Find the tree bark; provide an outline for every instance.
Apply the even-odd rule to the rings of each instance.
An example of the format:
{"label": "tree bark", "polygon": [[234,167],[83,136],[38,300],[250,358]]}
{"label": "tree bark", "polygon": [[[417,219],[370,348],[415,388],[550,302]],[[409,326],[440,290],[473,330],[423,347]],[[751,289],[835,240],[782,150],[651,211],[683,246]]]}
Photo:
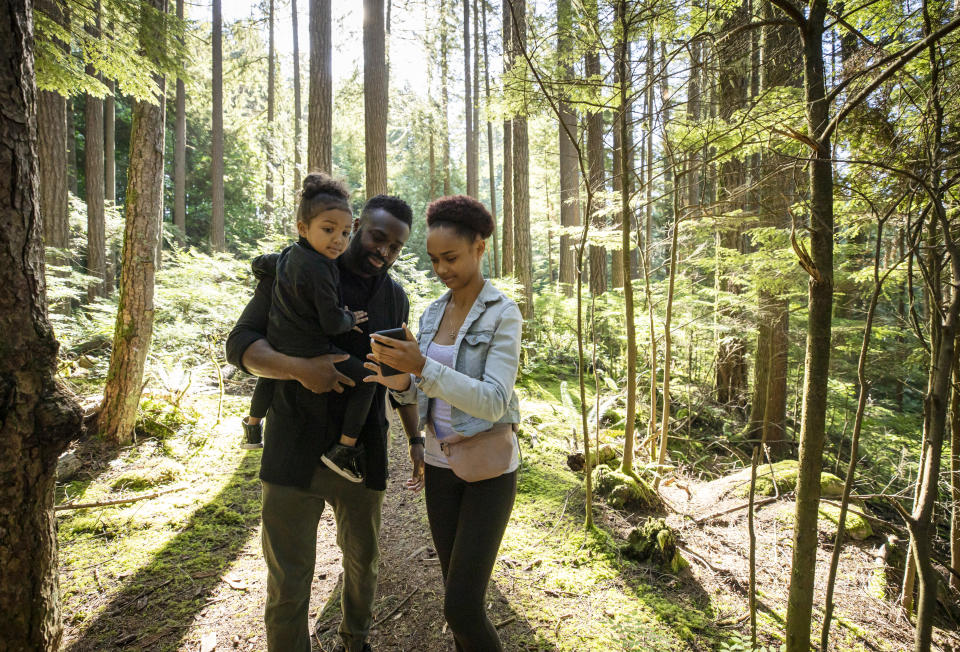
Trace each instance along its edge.
{"label": "tree bark", "polygon": [[[88,286],[88,300],[92,302],[95,298],[107,295],[106,271],[105,218],[104,197],[104,139],[103,100],[89,95],[86,98],[85,115],[85,184],[87,215],[87,268],[89,275],[99,279]],[[98,2],[96,6],[96,24],[87,28],[91,35],[98,39],[100,19]],[[97,73],[92,66],[87,66],[86,74],[93,76]]]}
{"label": "tree bark", "polygon": [[[630,82],[629,54],[632,16],[628,15],[627,0],[619,0],[617,7],[618,19],[621,25],[617,64],[618,75],[620,82],[619,91],[620,99],[619,124],[615,126],[620,135],[620,147],[618,152],[621,172],[620,187],[621,215],[621,250],[619,254],[622,272],[630,269],[632,212],[630,206],[630,186],[626,172],[629,168],[628,145],[631,141],[629,122],[629,108]],[[636,366],[637,352],[634,309],[633,287],[628,277],[622,284],[624,295],[627,349],[626,406],[624,432],[624,449],[621,467],[624,473],[633,473],[634,439],[637,389],[636,384]]]}
{"label": "tree bark", "polygon": [[[493,276],[497,278],[500,274],[500,261],[498,240],[499,232],[497,215],[496,184],[493,139],[493,123],[487,119],[487,146],[489,186],[491,210],[495,228],[492,235],[493,255]],[[491,102],[490,95],[489,66],[487,20],[487,0],[481,0],[480,5],[481,6],[483,34],[482,38],[483,46],[485,93],[488,108]]]}
{"label": "tree bark", "polygon": [[441,19],[440,30],[441,70],[441,109],[443,120],[443,154],[442,158],[443,172],[443,195],[448,196],[453,193],[450,172],[450,138],[449,115],[449,90],[448,86],[449,78],[448,37],[448,19],[447,0],[441,0],[440,7],[440,15]]}
{"label": "tree bark", "polygon": [[310,0],[310,62],[308,124],[308,151],[307,155],[308,171],[332,172],[332,91],[333,87],[332,66],[332,53],[331,0]]}
{"label": "tree bark", "polygon": [[295,197],[299,196],[301,181],[301,142],[302,136],[301,117],[302,111],[301,100],[300,63],[298,17],[297,0],[291,0],[291,7],[293,38],[293,58],[294,112],[294,181],[293,188]]}
{"label": "tree bark", "polygon": [[37,135],[33,24],[30,2],[0,2],[0,24],[5,25],[5,36],[0,41],[0,57],[7,63],[0,69],[3,109],[0,116],[0,221],[4,226],[0,231],[0,328],[4,333],[0,348],[0,437],[9,453],[0,457],[0,615],[0,629],[6,650],[59,650],[62,633],[59,598],[56,527],[53,512],[56,459],[72,439],[81,435],[81,411],[71,396],[55,382],[58,347],[46,311],[42,223],[38,182]]}
{"label": "tree bark", "polygon": [[363,40],[364,58],[365,155],[366,187],[367,198],[387,192],[387,164],[386,133],[388,106],[388,82],[385,56],[386,42],[383,0],[364,0]]}
{"label": "tree bark", "polygon": [[[719,118],[729,120],[736,111],[744,108],[748,102],[750,83],[750,39],[730,39],[718,53]],[[715,389],[717,401],[729,408],[742,409],[745,403],[747,384],[746,341],[735,329],[717,340]],[[750,208],[744,188],[747,183],[748,171],[746,162],[741,159],[731,159],[721,164],[719,174],[719,198],[724,208],[730,212]],[[726,249],[742,251],[742,236],[739,226],[727,224],[718,232],[720,246]],[[742,2],[735,12],[727,18],[722,27],[723,32],[738,28],[749,21],[747,2]],[[719,270],[722,275],[718,286],[724,292],[739,294],[741,290],[737,270]],[[739,315],[737,310],[724,308],[719,319],[724,322],[732,321]],[[687,186],[687,196],[694,194]]]}
{"label": "tree bark", "polygon": [[[164,158],[164,77],[154,77],[159,89],[159,102],[136,101],[133,107],[123,249],[118,310],[108,374],[98,421],[99,430],[109,441],[118,446],[133,441],[138,406],[142,388],[146,357],[150,347],[154,317],[154,287],[158,238],[162,215]],[[149,40],[158,38],[142,26],[139,38],[142,47],[146,48]],[[163,12],[165,0],[151,0],[153,6]],[[219,0],[214,1],[215,23],[219,18]]]}
{"label": "tree bark", "polygon": [[[39,159],[39,201],[43,227],[44,244],[61,249],[68,247],[69,237],[68,173],[68,115],[66,98],[58,93],[50,91],[39,91],[37,108]],[[40,0],[35,7],[57,23],[63,24],[64,17],[61,5],[51,0]]]}
{"label": "tree bark", "polygon": [[[758,292],[759,316],[754,390],[750,416],[751,438],[760,438],[762,432],[772,455],[784,453],[786,406],[786,380],[789,340],[787,327],[790,302],[782,291],[761,287]],[[795,65],[795,53],[800,47],[798,30],[791,25],[766,25],[761,32],[761,51],[760,84],[763,93],[777,87],[791,87],[800,84],[800,75]],[[760,184],[757,204],[761,225],[785,229],[789,226],[789,208],[796,195],[793,170],[778,171],[778,161],[772,152],[761,154]],[[771,21],[778,17],[770,3],[764,3],[762,20]]]}
{"label": "tree bark", "polygon": [[222,58],[222,23],[221,0],[213,0],[212,5],[212,153],[211,168],[212,208],[210,230],[210,242],[214,251],[222,251],[226,249],[225,233],[223,121]]}
{"label": "tree bark", "polygon": [[[527,89],[525,83],[520,90],[523,96],[524,114],[514,117],[512,138],[513,158],[512,162],[513,180],[513,191],[514,269],[517,279],[523,289],[523,299],[517,303],[525,320],[532,319],[534,312],[532,288],[532,249],[530,225],[529,167],[528,130],[526,114]],[[526,0],[510,0],[512,15],[511,36],[514,53],[522,52],[526,45]]]}
{"label": "tree bark", "polygon": [[[504,121],[503,144],[503,217],[501,259],[503,276],[514,276],[514,233],[513,164],[513,119],[507,117]],[[511,33],[512,29],[511,0],[503,0],[502,7],[502,38],[504,58],[504,93],[510,92],[508,76],[507,72],[512,68],[514,59],[513,45]]]}
{"label": "tree bark", "polygon": [[269,0],[268,7],[268,70],[267,93],[267,141],[265,150],[266,160],[265,204],[264,209],[265,217],[268,222],[273,219],[274,183],[274,123],[275,101],[275,0]]}
{"label": "tree bark", "polygon": [[953,366],[953,383],[951,399],[951,439],[950,462],[950,490],[952,505],[950,531],[950,544],[951,558],[950,565],[954,572],[950,576],[950,586],[960,591],[960,358],[957,354],[960,348],[955,341],[955,354]]}
{"label": "tree bark", "polygon": [[830,108],[826,96],[822,39],[827,5],[826,0],[812,0],[803,35],[804,87],[808,136],[817,144],[809,165],[809,217],[811,275],[808,287],[808,319],[798,472],[793,540],[793,551],[787,613],[786,631],[788,652],[809,651],[817,544],[817,517],[820,495],[820,479],[824,441],[831,340],[833,288],[833,174],[829,133],[825,134]]}
{"label": "tree bark", "polygon": [[[176,83],[174,172],[174,205],[173,220],[177,238],[181,245],[185,244],[186,222],[185,218],[186,208],[186,127],[185,104],[185,87],[184,80],[178,76]],[[177,0],[176,9],[177,18],[182,20],[184,16],[184,0]]]}
{"label": "tree bark", "polygon": [[116,140],[115,123],[115,80],[106,80],[106,85],[109,91],[103,103],[104,121],[104,178],[105,200],[116,203],[116,169],[115,144]]}
{"label": "tree bark", "polygon": [[67,100],[67,143],[68,149],[67,154],[68,164],[67,171],[69,192],[75,196],[79,196],[78,185],[78,168],[77,145],[75,119],[76,106],[75,99],[71,98]]}
{"label": "tree bark", "polygon": [[476,156],[476,143],[473,125],[473,95],[472,82],[470,53],[471,49],[470,31],[470,0],[463,0],[463,35],[464,67],[464,102],[466,165],[466,194],[473,197],[477,197],[478,185],[478,176]]}
{"label": "tree bark", "polygon": [[[560,207],[560,223],[564,229],[580,225],[579,164],[577,149],[571,137],[577,135],[577,116],[567,101],[560,101],[559,106],[561,116],[558,127],[559,137]],[[559,280],[564,294],[569,297],[573,295],[576,273],[574,243],[575,236],[565,232],[560,235]],[[558,42],[557,47],[558,57],[564,58],[570,50],[572,41],[573,18],[570,0],[557,0]],[[572,83],[574,71],[572,61],[566,60],[561,66],[564,82]]]}
{"label": "tree bark", "polygon": [[[603,136],[603,114],[599,110],[587,109],[587,150],[589,173],[589,180],[594,196],[603,191],[605,180]],[[590,292],[595,295],[605,293],[607,286],[607,266],[606,251],[604,247],[590,245],[589,250],[590,276]],[[584,70],[587,77],[594,84],[600,83],[599,78],[602,72],[598,50],[594,49],[585,54]],[[586,13],[585,18],[592,25],[594,30],[599,31],[598,5],[594,0],[585,4]],[[602,229],[604,225],[604,219],[596,214],[601,207],[599,202],[595,200],[594,207],[594,215],[587,215],[585,219],[590,219],[594,227]]]}

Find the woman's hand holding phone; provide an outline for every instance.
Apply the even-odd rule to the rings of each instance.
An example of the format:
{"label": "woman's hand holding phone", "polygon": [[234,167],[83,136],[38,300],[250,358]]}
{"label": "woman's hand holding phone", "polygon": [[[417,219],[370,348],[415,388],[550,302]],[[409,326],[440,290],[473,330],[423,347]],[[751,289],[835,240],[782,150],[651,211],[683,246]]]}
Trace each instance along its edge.
{"label": "woman's hand holding phone", "polygon": [[376,373],[365,378],[363,382],[377,382],[396,391],[405,391],[410,385],[410,372],[418,375],[422,370],[425,360],[414,337],[405,324],[401,328],[371,333],[371,352],[367,357],[369,361],[364,364],[365,368]]}
{"label": "woman's hand holding phone", "polygon": [[377,363],[400,373],[410,373],[419,376],[422,372],[426,359],[420,351],[417,341],[404,323],[402,327],[404,339],[396,338],[379,333],[371,334],[371,349]]}

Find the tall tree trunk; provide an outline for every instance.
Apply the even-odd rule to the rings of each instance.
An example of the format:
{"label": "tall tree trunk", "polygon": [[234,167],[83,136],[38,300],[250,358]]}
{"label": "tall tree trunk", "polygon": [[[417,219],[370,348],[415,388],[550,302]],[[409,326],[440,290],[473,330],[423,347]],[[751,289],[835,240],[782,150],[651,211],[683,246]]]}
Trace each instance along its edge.
{"label": "tall tree trunk", "polygon": [[[932,125],[931,133],[926,140],[928,148],[927,159],[931,164],[926,185],[931,202],[931,219],[938,229],[943,252],[949,256],[951,283],[944,285],[949,289],[944,300],[930,310],[937,327],[931,331],[932,340],[936,334],[937,345],[931,358],[932,382],[924,399],[924,446],[921,457],[923,461],[919,474],[923,479],[907,522],[919,583],[914,651],[923,652],[931,648],[933,623],[936,609],[939,577],[932,560],[932,541],[937,535],[937,526],[933,519],[935,503],[938,497],[942,449],[946,430],[953,364],[956,358],[955,346],[960,325],[960,291],[956,284],[960,276],[960,247],[955,239],[956,225],[949,222],[944,196],[949,191],[943,180],[945,113],[942,103],[942,88],[943,57],[935,40],[927,47],[930,73],[930,88],[927,105]],[[934,26],[928,1],[923,1],[924,35],[930,37]],[[945,256],[930,252],[929,267],[939,266]]]}
{"label": "tall tree trunk", "polygon": [[363,39],[364,61],[364,103],[366,194],[368,198],[387,192],[387,166],[386,133],[388,106],[388,81],[385,55],[386,41],[383,0],[364,0]]}
{"label": "tall tree trunk", "polygon": [[[104,139],[103,100],[87,94],[85,110],[85,184],[87,215],[87,269],[89,274],[99,280],[91,283],[88,289],[88,301],[107,295],[104,195]],[[96,22],[86,28],[92,37],[99,38],[100,26],[100,6],[98,1],[95,6]],[[97,71],[91,66],[87,66],[86,75],[95,75]]]}
{"label": "tall tree trunk", "polygon": [[[758,290],[758,334],[755,361],[755,379],[750,416],[750,437],[755,440],[764,437],[772,454],[784,453],[786,408],[786,382],[789,340],[787,325],[790,300],[781,292],[762,287]],[[760,78],[761,92],[768,92],[775,87],[793,87],[799,85],[800,77],[794,54],[800,47],[798,30],[790,25],[766,25],[761,32],[761,61]],[[761,225],[766,227],[785,228],[789,225],[789,208],[796,194],[793,170],[778,171],[779,162],[773,152],[762,153],[757,206]],[[782,18],[770,3],[763,3],[762,8],[762,19],[766,21]]]}
{"label": "tall tree trunk", "polygon": [[43,221],[44,242],[48,247],[67,248],[69,238],[67,160],[67,123],[66,100],[62,95],[51,91],[39,91],[37,114],[39,144],[39,171],[40,211]]}
{"label": "tall tree trunk", "polygon": [[109,80],[105,82],[109,92],[104,101],[103,107],[104,115],[104,178],[105,200],[115,203],[116,199],[115,129],[115,80]]}
{"label": "tall tree trunk", "polygon": [[827,5],[826,0],[812,0],[803,35],[804,87],[808,135],[817,146],[809,165],[809,223],[811,260],[806,262],[812,272],[808,288],[808,320],[802,412],[791,575],[788,600],[786,630],[788,652],[809,651],[817,544],[817,517],[820,495],[820,479],[824,441],[831,340],[833,285],[833,173],[829,135],[825,131],[829,121],[829,104],[826,98],[822,39]]}
{"label": "tall tree trunk", "polygon": [[[291,0],[291,6],[293,46],[294,126],[294,177],[293,182],[294,197],[299,197],[302,170],[301,147],[302,133],[301,120],[302,116],[301,95],[300,60],[299,41],[297,0]],[[290,230],[292,225],[288,223],[285,229]],[[283,222],[288,222],[286,217]]]}
{"label": "tall tree trunk", "polygon": [[479,199],[480,153],[480,138],[479,115],[480,101],[479,78],[479,43],[480,39],[479,26],[479,12],[477,4],[478,0],[473,0],[473,12],[472,16],[473,26],[473,53],[472,96],[473,100],[472,111],[473,124],[472,124],[474,168],[477,176],[477,195]]}
{"label": "tall tree trunk", "polygon": [[[577,138],[577,115],[568,102],[562,100],[559,104],[560,118],[559,122],[560,222],[564,229],[580,225],[579,164],[577,149],[571,137]],[[574,71],[572,61],[568,59],[572,41],[573,17],[570,0],[558,0],[557,7],[558,41],[557,50],[564,81],[568,84],[572,83]],[[563,232],[560,237],[559,272],[559,280],[564,294],[569,297],[573,295],[576,271],[573,235]]]}
{"label": "tall tree trunk", "polygon": [[267,141],[265,150],[266,160],[265,204],[264,209],[265,217],[268,222],[272,220],[274,192],[273,184],[274,180],[274,123],[275,101],[275,0],[269,0],[268,7],[268,67],[267,90]]}
{"label": "tall tree trunk", "polygon": [[[620,101],[619,124],[614,126],[620,135],[620,147],[618,152],[621,172],[620,187],[621,217],[621,271],[629,270],[632,243],[630,230],[632,217],[630,205],[630,185],[626,176],[630,166],[627,150],[631,141],[629,122],[629,101],[631,82],[631,73],[629,65],[630,40],[632,16],[628,15],[627,0],[619,0],[617,7],[618,20],[620,24],[620,39],[618,45],[618,57],[616,63],[620,82],[619,91]],[[635,415],[636,411],[636,362],[637,354],[633,290],[632,284],[628,277],[623,284],[625,311],[627,350],[626,406],[624,432],[624,450],[621,468],[627,474],[633,473]]]}
{"label": "tall tree trunk", "polygon": [[[143,384],[145,361],[150,347],[154,317],[154,287],[158,238],[162,215],[164,158],[164,78],[154,76],[160,90],[154,103],[139,100],[134,103],[131,129],[124,239],[118,309],[111,358],[98,423],[100,432],[115,445],[123,445],[133,440],[137,411]],[[142,25],[139,37],[142,48],[159,37]],[[160,11],[164,10],[165,0],[151,0],[151,4]],[[219,23],[219,0],[214,0],[214,20]]]}
{"label": "tall tree trunk", "polygon": [[[750,39],[730,39],[717,53],[719,60],[719,119],[729,120],[735,112],[747,106],[750,84]],[[743,408],[745,401],[747,373],[745,340],[735,328],[717,340],[715,389],[717,402],[730,408]],[[746,160],[733,158],[721,164],[719,178],[719,197],[728,212],[750,208],[744,188],[748,184]],[[739,226],[726,225],[719,233],[719,245],[726,250],[742,251],[742,236]],[[741,289],[738,270],[721,270],[719,287],[723,292],[739,294]],[[738,28],[749,21],[748,5],[745,0],[721,27],[724,32]],[[739,314],[735,309],[725,308],[719,316],[721,322],[732,322]],[[687,195],[694,194],[687,186]]]}
{"label": "tall tree trunk", "polygon": [[308,171],[332,172],[332,99],[333,85],[332,62],[332,35],[331,0],[310,0],[309,28],[310,38],[310,52],[308,126],[308,142],[307,161]]}
{"label": "tall tree trunk", "polygon": [[870,298],[864,325],[864,331],[857,369],[857,385],[858,399],[850,445],[849,460],[837,523],[837,529],[828,573],[823,622],[821,633],[820,650],[828,650],[829,634],[834,606],[833,601],[834,589],[839,560],[844,541],[846,519],[851,491],[853,487],[858,456],[859,441],[869,390],[869,385],[866,378],[866,367],[875,313],[883,282],[888,274],[880,275],[880,265],[884,223],[887,218],[882,218],[878,222],[873,265],[873,275],[874,285]]}
{"label": "tall tree trunk", "polygon": [[[520,90],[523,97],[523,115],[514,117],[512,141],[513,155],[512,165],[513,175],[513,193],[514,267],[514,271],[519,282],[523,289],[523,296],[519,306],[525,320],[532,319],[534,311],[532,288],[532,249],[530,225],[529,167],[528,130],[526,114],[527,88],[525,83]],[[511,34],[514,53],[522,53],[526,46],[526,0],[510,0],[512,17]]]}
{"label": "tall tree trunk", "polygon": [[4,332],[0,362],[0,438],[9,453],[0,457],[0,565],[0,628],[5,648],[12,650],[59,650],[62,631],[59,597],[56,526],[53,511],[56,460],[71,440],[81,434],[81,412],[73,399],[55,383],[58,347],[46,311],[42,222],[38,190],[37,136],[33,25],[30,2],[0,2],[0,24],[5,25],[5,36],[0,41],[0,56],[6,63],[0,71],[3,110],[0,114],[0,138],[4,144],[0,158],[0,271],[0,327]]}
{"label": "tall tree trunk", "polygon": [[463,0],[463,37],[464,69],[464,101],[466,172],[466,194],[473,197],[477,197],[478,185],[478,174],[476,162],[476,145],[473,121],[473,99],[472,86],[476,83],[471,81],[471,59],[470,54],[471,50],[470,31],[470,0]]}
{"label": "tall tree trunk", "polygon": [[960,342],[955,342],[955,354],[953,366],[953,383],[951,399],[951,439],[950,462],[950,492],[952,505],[950,529],[950,566],[954,571],[950,577],[950,586],[960,591],[960,355]]}
{"label": "tall tree trunk", "polygon": [[[488,116],[487,123],[487,147],[489,184],[491,211],[495,228],[492,238],[493,250],[493,276],[497,278],[500,274],[500,261],[498,240],[499,236],[499,230],[497,226],[496,182],[495,171],[493,133],[493,125]],[[487,0],[480,0],[482,14],[484,71],[485,93],[488,108],[491,102],[490,95],[489,65],[487,19]]]}
{"label": "tall tree trunk", "polygon": [[452,194],[452,189],[450,165],[450,139],[449,116],[449,90],[448,85],[449,79],[448,34],[449,27],[448,18],[447,0],[441,0],[440,9],[441,22],[440,29],[441,71],[441,109],[443,120],[443,154],[442,158],[443,172],[443,193],[446,197]]}
{"label": "tall tree trunk", "polygon": [[77,153],[77,146],[75,116],[77,109],[77,100],[73,98],[67,99],[67,137],[68,153],[67,151],[68,165],[67,171],[68,177],[68,186],[69,192],[78,197],[79,195],[78,185],[79,167]]}
{"label": "tall tree trunk", "polygon": [[[589,182],[595,197],[604,190],[605,181],[603,135],[603,114],[599,110],[587,109],[587,151],[589,171]],[[603,294],[607,289],[607,268],[606,251],[604,247],[590,245],[589,250],[590,272],[590,290],[592,294]],[[593,85],[597,83],[602,72],[600,64],[599,52],[594,48],[585,55],[584,72]],[[586,19],[595,31],[599,32],[598,8],[596,0],[585,2]],[[601,203],[595,200],[594,215],[587,215],[585,219],[591,219],[594,227],[603,229],[604,218],[598,215]]]}
{"label": "tall tree trunk", "polygon": [[[63,249],[68,246],[69,238],[68,175],[68,125],[67,100],[61,94],[51,91],[39,91],[37,106],[37,129],[39,152],[39,203],[43,226],[44,245]],[[40,0],[35,7],[62,26],[64,17],[61,5],[53,0]]]}
{"label": "tall tree trunk", "polygon": [[[174,204],[173,219],[176,235],[181,245],[185,244],[186,222],[185,218],[186,210],[186,126],[185,103],[185,87],[184,80],[178,76],[176,83],[174,171]],[[184,17],[184,0],[176,0],[176,15],[181,21]]]}
{"label": "tall tree trunk", "polygon": [[[502,245],[501,258],[503,276],[514,276],[514,209],[513,186],[514,167],[513,160],[513,119],[507,117],[504,121],[503,144],[503,210]],[[513,45],[511,33],[512,29],[511,0],[503,0],[502,7],[502,38],[504,58],[504,93],[510,92],[508,72],[512,67],[514,59]]]}
{"label": "tall tree trunk", "polygon": [[212,248],[216,251],[222,251],[226,248],[225,237],[224,176],[223,98],[222,81],[222,23],[221,0],[213,0],[212,5],[212,155],[211,166],[212,208],[210,230],[210,240]]}

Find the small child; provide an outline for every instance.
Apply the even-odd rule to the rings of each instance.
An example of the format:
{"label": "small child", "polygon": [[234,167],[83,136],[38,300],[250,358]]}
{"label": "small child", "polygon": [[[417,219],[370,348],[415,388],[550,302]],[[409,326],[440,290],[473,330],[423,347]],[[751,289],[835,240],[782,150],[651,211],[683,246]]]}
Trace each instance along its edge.
{"label": "small child", "polygon": [[[351,311],[340,302],[339,275],[336,260],[347,248],[353,219],[349,203],[349,193],[343,184],[323,173],[311,173],[304,180],[297,216],[298,242],[286,248],[276,261],[276,278],[268,321],[267,338],[273,348],[287,355],[309,357],[342,352],[332,345],[330,337],[353,330],[362,331],[357,325],[368,321],[364,311]],[[360,483],[363,478],[360,460],[362,450],[358,437],[367,417],[375,392],[374,385],[361,382],[369,373],[360,359],[353,356],[337,365],[337,369],[355,381],[356,387],[344,389],[346,405],[340,438],[320,457],[324,464],[347,480]],[[244,428],[257,427],[271,401],[276,381],[259,379],[253,397],[250,416],[244,419]],[[304,390],[319,414],[326,415],[326,397]]]}

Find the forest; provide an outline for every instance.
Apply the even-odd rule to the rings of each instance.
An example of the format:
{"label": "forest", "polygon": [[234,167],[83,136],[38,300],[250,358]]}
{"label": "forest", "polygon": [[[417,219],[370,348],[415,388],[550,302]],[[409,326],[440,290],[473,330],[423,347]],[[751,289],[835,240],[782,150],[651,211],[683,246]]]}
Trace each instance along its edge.
{"label": "forest", "polygon": [[[261,543],[260,451],[240,446],[255,377],[227,362],[224,343],[256,287],[251,260],[293,243],[302,179],[317,170],[346,182],[355,216],[374,195],[398,195],[414,209],[410,235],[390,274],[410,297],[410,327],[444,290],[427,256],[425,208],[438,197],[462,194],[479,199],[495,218],[482,273],[517,302],[524,319],[519,377],[521,463],[515,504],[487,591],[487,609],[506,650],[941,651],[960,649],[960,100],[960,3],[955,0],[300,0],[4,0],[0,103],[0,443],[0,650],[267,650],[262,612],[267,586]],[[403,490],[412,464],[398,414],[390,408],[389,474],[380,537],[380,576],[369,640],[376,650],[454,650],[443,609],[443,584],[422,495]],[[312,649],[333,650],[343,583],[333,515],[320,520],[310,607]]]}

